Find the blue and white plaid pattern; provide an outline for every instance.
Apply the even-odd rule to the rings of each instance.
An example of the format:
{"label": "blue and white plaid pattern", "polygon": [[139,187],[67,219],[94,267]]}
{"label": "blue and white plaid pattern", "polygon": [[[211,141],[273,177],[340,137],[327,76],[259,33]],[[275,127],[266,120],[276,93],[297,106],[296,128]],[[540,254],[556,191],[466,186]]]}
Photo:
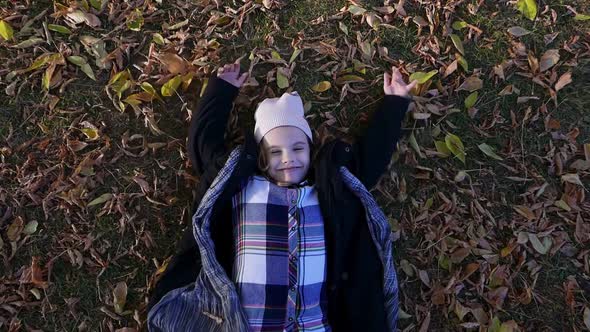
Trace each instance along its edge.
{"label": "blue and white plaid pattern", "polygon": [[324,239],[324,226],[316,190],[312,185],[302,186],[295,188],[281,187],[269,181],[264,177],[256,175],[249,178],[233,198],[233,224],[235,244],[235,254],[233,280],[236,285],[242,306],[248,319],[251,331],[330,331],[327,320],[326,267],[326,251]]}
{"label": "blue and white plaid pattern", "polygon": [[[212,208],[233,171],[244,149],[241,145],[232,151],[226,163],[203,198],[193,217],[193,228],[196,242],[200,250],[203,265],[195,283],[169,292],[148,313],[147,325],[150,331],[198,331],[225,332],[248,331],[248,320],[240,303],[235,286],[215,258],[215,252],[209,228]],[[386,301],[385,306],[390,331],[395,331],[399,306],[398,301],[398,285],[392,255],[392,235],[388,221],[366,188],[343,166],[339,171],[345,184],[361,201],[365,209],[370,232],[384,266],[384,292]]]}

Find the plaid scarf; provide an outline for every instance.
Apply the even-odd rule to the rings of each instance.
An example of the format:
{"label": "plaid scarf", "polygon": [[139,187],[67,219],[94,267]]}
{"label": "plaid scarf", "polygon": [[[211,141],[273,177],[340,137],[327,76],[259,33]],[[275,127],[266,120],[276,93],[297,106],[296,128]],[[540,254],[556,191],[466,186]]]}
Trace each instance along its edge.
{"label": "plaid scarf", "polygon": [[248,320],[250,331],[330,331],[327,319],[326,268],[326,255],[324,239],[324,225],[315,188],[306,181],[296,186],[282,187],[259,175],[254,175],[242,184],[241,190],[232,198],[235,247],[235,259],[232,280],[235,284],[240,301]]}

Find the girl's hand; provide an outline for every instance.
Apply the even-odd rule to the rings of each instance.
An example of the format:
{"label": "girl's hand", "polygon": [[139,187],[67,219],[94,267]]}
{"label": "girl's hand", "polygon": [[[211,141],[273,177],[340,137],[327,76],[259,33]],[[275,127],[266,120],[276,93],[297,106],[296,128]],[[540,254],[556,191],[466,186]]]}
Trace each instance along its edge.
{"label": "girl's hand", "polygon": [[395,95],[403,97],[408,97],[409,92],[418,82],[415,80],[408,84],[406,84],[402,76],[402,75],[396,67],[392,67],[392,74],[385,72],[384,75],[384,93],[387,95]]}
{"label": "girl's hand", "polygon": [[231,64],[227,64],[217,70],[217,77],[218,77],[238,88],[240,88],[248,77],[247,71],[240,75],[240,66],[239,62]]}

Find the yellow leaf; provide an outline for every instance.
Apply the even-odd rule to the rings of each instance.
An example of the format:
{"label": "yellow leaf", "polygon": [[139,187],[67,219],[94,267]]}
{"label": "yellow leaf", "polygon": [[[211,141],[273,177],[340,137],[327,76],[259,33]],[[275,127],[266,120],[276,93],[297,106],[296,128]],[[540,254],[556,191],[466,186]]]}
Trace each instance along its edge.
{"label": "yellow leaf", "polygon": [[312,87],[312,90],[316,92],[322,92],[326,91],[331,88],[331,83],[328,81],[323,81],[318,83]]}
{"label": "yellow leaf", "polygon": [[478,92],[476,91],[472,93],[465,99],[464,103],[467,110],[474,106],[477,100],[478,96]]}
{"label": "yellow leaf", "polygon": [[105,202],[111,199],[113,195],[110,193],[106,193],[104,194],[103,194],[97,198],[88,203],[87,207],[88,207],[100,204]]}
{"label": "yellow leaf", "polygon": [[337,85],[338,84],[343,84],[347,82],[355,82],[364,81],[364,78],[361,77],[356,75],[345,75],[340,77],[336,80]]}
{"label": "yellow leaf", "polygon": [[113,301],[115,312],[119,314],[122,314],[126,303],[127,291],[127,287],[126,282],[122,281],[118,283],[117,284],[113,291],[113,296],[114,300]]}
{"label": "yellow leaf", "polygon": [[172,96],[177,90],[182,81],[182,77],[181,75],[177,75],[171,79],[166,83],[162,86],[161,91],[162,96]]}
{"label": "yellow leaf", "polygon": [[447,157],[451,155],[451,152],[447,147],[444,141],[435,141],[435,145],[437,150],[437,152],[441,153],[444,157]]}
{"label": "yellow leaf", "polygon": [[461,54],[464,54],[464,48],[461,39],[458,35],[455,34],[451,34],[450,36],[453,43],[457,49]]}
{"label": "yellow leaf", "polygon": [[285,74],[286,69],[282,68],[277,68],[276,74],[277,86],[281,89],[283,89],[289,87],[289,82],[286,72]]}
{"label": "yellow leaf", "polygon": [[535,0],[518,0],[517,3],[517,9],[522,13],[530,20],[534,20],[537,14],[537,5]]}
{"label": "yellow leaf", "polygon": [[14,32],[12,27],[11,27],[9,23],[3,20],[0,20],[0,36],[5,40],[9,40],[13,39]]}
{"label": "yellow leaf", "polygon": [[439,72],[437,70],[433,70],[427,73],[423,72],[416,72],[410,75],[409,80],[411,82],[415,80],[417,80],[419,84],[423,84],[426,82],[431,78]]}
{"label": "yellow leaf", "polygon": [[95,140],[99,138],[98,131],[97,129],[91,128],[84,128],[80,130],[86,135],[86,137],[90,140]]}
{"label": "yellow leaf", "polygon": [[126,22],[127,27],[131,30],[134,31],[140,31],[144,23],[144,19],[141,11],[137,8],[135,10],[130,13],[127,17]]}
{"label": "yellow leaf", "polygon": [[465,163],[465,157],[464,146],[460,138],[457,136],[450,133],[445,136],[445,143],[448,149],[449,150],[459,159],[464,163]]}

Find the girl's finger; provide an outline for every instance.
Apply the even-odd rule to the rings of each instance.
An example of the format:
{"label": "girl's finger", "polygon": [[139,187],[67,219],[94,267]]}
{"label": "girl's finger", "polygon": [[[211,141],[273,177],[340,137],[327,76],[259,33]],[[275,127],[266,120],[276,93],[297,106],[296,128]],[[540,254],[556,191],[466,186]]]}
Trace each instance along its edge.
{"label": "girl's finger", "polygon": [[384,75],[384,88],[386,88],[390,86],[391,84],[391,75],[390,77],[389,73],[385,72]]}
{"label": "girl's finger", "polygon": [[407,89],[410,90],[416,86],[418,82],[417,80],[413,80],[410,84],[407,85]]}
{"label": "girl's finger", "polygon": [[392,82],[395,81],[399,82],[400,80],[403,81],[403,80],[402,76],[400,72],[397,68],[393,67],[392,72]]}
{"label": "girl's finger", "polygon": [[238,81],[241,86],[244,82],[245,82],[248,77],[248,72],[244,72],[239,78]]}

